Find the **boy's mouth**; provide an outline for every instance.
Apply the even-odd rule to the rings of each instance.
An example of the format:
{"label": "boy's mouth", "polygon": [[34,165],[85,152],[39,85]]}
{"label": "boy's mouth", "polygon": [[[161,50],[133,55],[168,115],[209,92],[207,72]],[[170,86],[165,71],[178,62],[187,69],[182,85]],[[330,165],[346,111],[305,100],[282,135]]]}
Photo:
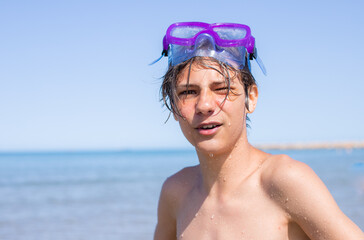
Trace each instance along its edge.
{"label": "boy's mouth", "polygon": [[211,123],[201,124],[196,128],[197,130],[200,134],[208,136],[209,135],[214,135],[218,130],[221,125],[223,124],[214,122],[215,123]]}
{"label": "boy's mouth", "polygon": [[221,126],[221,124],[210,124],[208,125],[203,125],[199,127],[199,129],[203,129],[204,130],[209,129],[213,129],[219,126]]}

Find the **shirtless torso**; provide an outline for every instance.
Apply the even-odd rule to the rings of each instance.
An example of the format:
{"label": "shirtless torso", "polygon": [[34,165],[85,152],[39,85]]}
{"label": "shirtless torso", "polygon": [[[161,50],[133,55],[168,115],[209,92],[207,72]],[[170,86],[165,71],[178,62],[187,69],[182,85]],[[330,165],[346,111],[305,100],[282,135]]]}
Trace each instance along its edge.
{"label": "shirtless torso", "polygon": [[175,193],[178,198],[176,206],[176,236],[180,239],[199,239],[203,240],[218,239],[286,239],[290,235],[296,239],[309,239],[298,225],[293,222],[289,214],[277,203],[268,179],[262,174],[267,165],[272,164],[272,159],[268,159],[265,163],[259,166],[237,186],[237,188],[223,195],[210,194],[204,191],[201,185],[199,166],[184,169],[175,176],[178,182],[178,175],[188,176],[189,181]]}
{"label": "shirtless torso", "polygon": [[[163,187],[159,211],[160,217],[155,236],[155,240],[169,239],[198,240],[227,240],[246,239],[269,240],[344,239],[362,239],[362,233],[340,210],[322,182],[307,165],[292,159],[285,155],[270,155],[253,148],[260,161],[252,165],[238,181],[220,176],[223,179],[215,179],[215,184],[207,191],[203,183],[200,165],[186,168],[167,179]],[[169,232],[169,235],[158,235],[158,227],[163,228],[163,232]]]}

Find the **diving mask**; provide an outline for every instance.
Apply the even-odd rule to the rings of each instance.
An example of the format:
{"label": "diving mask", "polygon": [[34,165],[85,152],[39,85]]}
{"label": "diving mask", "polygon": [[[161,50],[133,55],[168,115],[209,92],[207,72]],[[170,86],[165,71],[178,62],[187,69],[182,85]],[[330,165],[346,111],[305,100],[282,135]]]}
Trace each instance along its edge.
{"label": "diving mask", "polygon": [[157,60],[154,63],[161,59],[164,56],[168,56],[169,62],[170,65],[174,66],[195,56],[210,57],[214,58],[231,66],[238,69],[243,69],[247,64],[250,71],[250,60],[255,59],[264,74],[266,74],[265,68],[260,58],[259,58],[255,44],[255,39],[251,34],[251,30],[247,25],[230,23],[215,23],[211,24],[200,22],[181,22],[170,25],[163,39],[163,47],[162,56]]}

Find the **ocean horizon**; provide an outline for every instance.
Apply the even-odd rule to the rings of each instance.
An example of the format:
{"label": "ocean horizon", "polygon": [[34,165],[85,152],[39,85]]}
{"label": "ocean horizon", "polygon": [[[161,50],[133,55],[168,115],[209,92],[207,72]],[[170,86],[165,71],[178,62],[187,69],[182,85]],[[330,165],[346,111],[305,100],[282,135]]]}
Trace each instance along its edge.
{"label": "ocean horizon", "polygon": [[[152,153],[157,152],[193,152],[195,151],[193,147],[183,148],[159,148],[152,147],[148,148],[115,148],[103,149],[87,148],[65,149],[16,149],[8,150],[0,149],[0,155],[25,154],[85,154],[92,153],[96,154],[105,153],[118,153],[141,152],[148,152]],[[318,149],[316,150],[325,149],[334,149],[338,150],[343,149],[349,150],[354,149],[364,149],[364,141],[325,141],[315,142],[309,141],[311,142],[300,142],[278,143],[262,143],[254,144],[252,145],[264,151],[279,150],[309,150]]]}

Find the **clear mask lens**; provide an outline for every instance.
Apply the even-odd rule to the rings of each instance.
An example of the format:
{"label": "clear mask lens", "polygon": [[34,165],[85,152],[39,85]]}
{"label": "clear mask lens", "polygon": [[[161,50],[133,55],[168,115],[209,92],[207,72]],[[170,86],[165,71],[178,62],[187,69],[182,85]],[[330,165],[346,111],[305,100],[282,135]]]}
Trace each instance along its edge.
{"label": "clear mask lens", "polygon": [[195,36],[198,33],[204,30],[204,28],[195,26],[178,26],[180,27],[173,28],[170,34],[171,34],[171,36],[178,38],[191,38]]}
{"label": "clear mask lens", "polygon": [[228,40],[234,40],[243,39],[245,38],[247,33],[246,29],[240,28],[229,28],[221,27],[217,27],[212,29],[216,32],[219,36],[221,39]]}

